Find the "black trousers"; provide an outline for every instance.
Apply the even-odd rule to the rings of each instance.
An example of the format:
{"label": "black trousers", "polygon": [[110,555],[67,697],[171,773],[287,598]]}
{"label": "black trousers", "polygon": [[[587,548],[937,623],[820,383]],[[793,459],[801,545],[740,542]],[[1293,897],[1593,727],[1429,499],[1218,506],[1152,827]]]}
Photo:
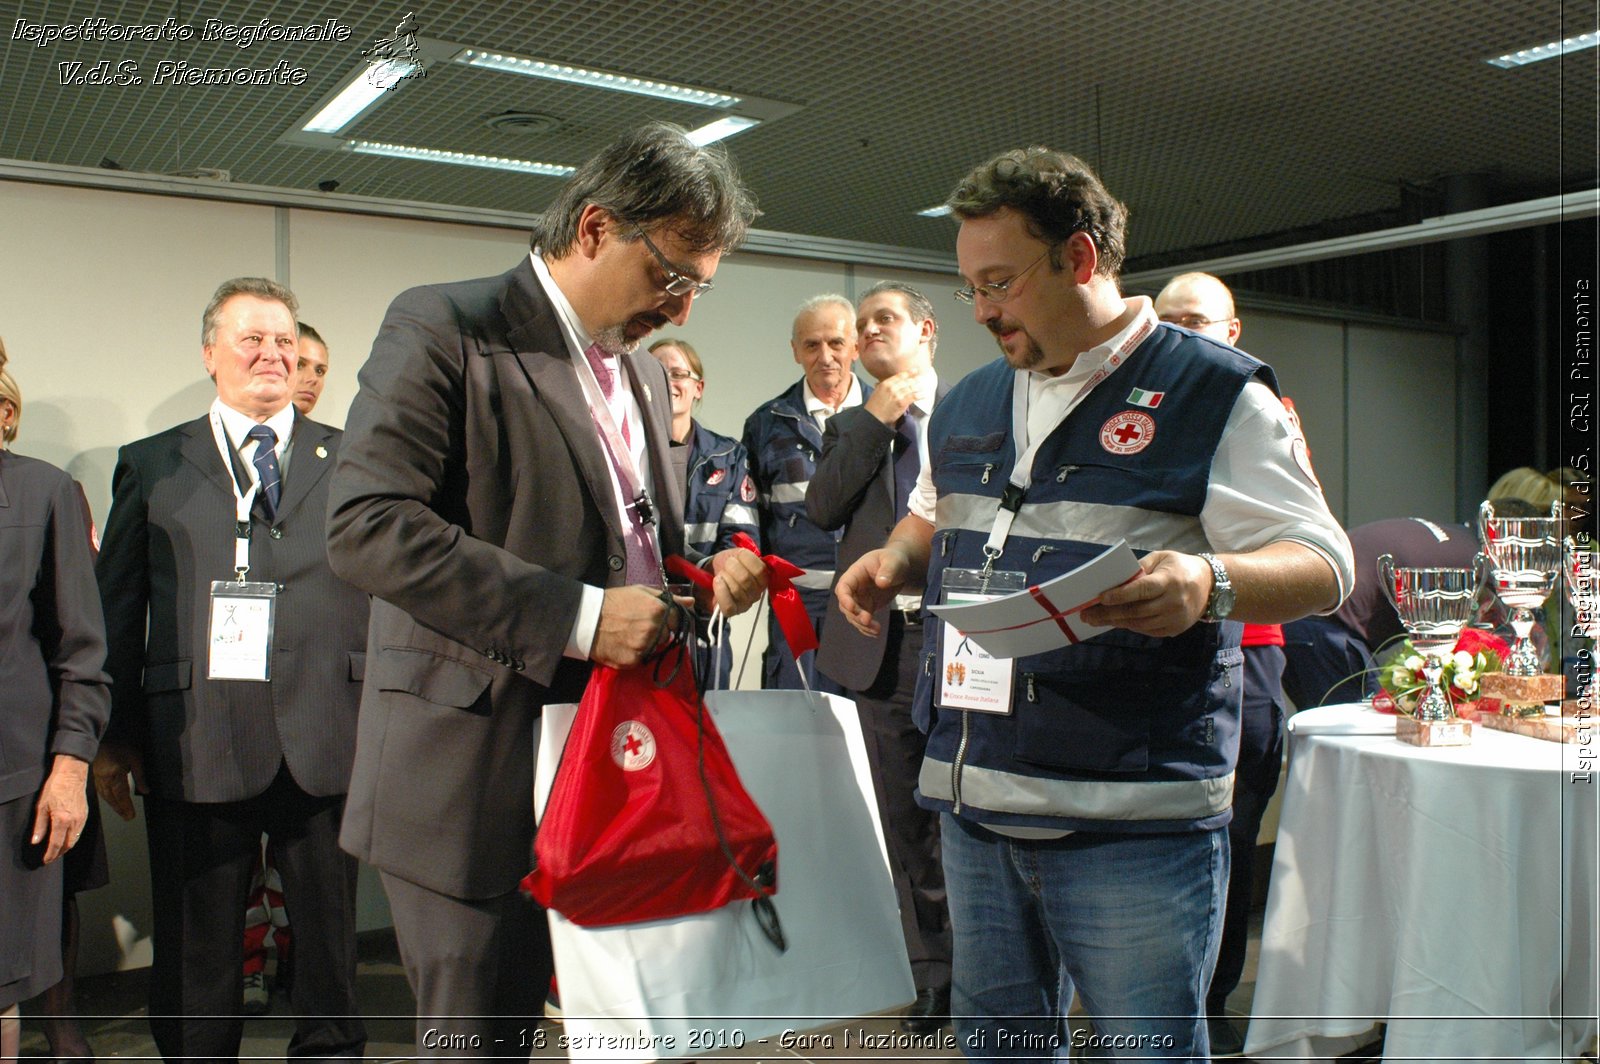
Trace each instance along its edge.
{"label": "black trousers", "polygon": [[527,1061],[554,968],[545,910],[518,890],[490,899],[464,899],[446,895],[384,872],[380,876],[390,904],[403,964],[417,1001],[416,1057],[506,1057]]}
{"label": "black trousers", "polygon": [[295,1058],[361,1057],[367,1036],[355,998],[355,911],[357,862],[337,846],[345,796],[314,797],[302,791],[282,766],[266,792],[238,803],[195,803],[147,795],[145,802],[154,913],[154,956],[150,989],[150,1024],[157,1047],[165,1059],[235,1060],[242,1035],[242,945],[245,909],[253,862],[263,832],[267,832],[284,885],[285,906],[297,938],[292,957],[291,1004],[298,1020],[286,1054]]}
{"label": "black trousers", "polygon": [[1283,753],[1282,681],[1285,657],[1282,646],[1248,646],[1243,648],[1244,656],[1240,747],[1235,779],[1233,818],[1228,827],[1231,864],[1219,955],[1207,996],[1207,1013],[1222,1016],[1227,997],[1240,983],[1246,954],[1257,838],[1265,809],[1278,784]]}
{"label": "black trousers", "polygon": [[952,940],[941,857],[939,815],[918,805],[914,798],[927,738],[912,722],[911,713],[923,636],[922,625],[907,625],[900,614],[892,611],[883,663],[871,688],[854,693],[871,771],[913,977],[918,990],[945,987],[950,984]]}

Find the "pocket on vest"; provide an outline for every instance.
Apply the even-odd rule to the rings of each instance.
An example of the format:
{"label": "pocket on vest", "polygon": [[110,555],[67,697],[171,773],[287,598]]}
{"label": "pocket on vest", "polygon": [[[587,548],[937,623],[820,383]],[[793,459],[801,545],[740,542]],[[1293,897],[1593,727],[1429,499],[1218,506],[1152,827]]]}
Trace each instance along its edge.
{"label": "pocket on vest", "polygon": [[1061,771],[1104,773],[1142,773],[1149,768],[1150,727],[1158,694],[1153,684],[1132,675],[1108,683],[1103,675],[1094,679],[1069,675],[1025,674],[1016,711],[1015,748],[1012,755],[1019,761]]}

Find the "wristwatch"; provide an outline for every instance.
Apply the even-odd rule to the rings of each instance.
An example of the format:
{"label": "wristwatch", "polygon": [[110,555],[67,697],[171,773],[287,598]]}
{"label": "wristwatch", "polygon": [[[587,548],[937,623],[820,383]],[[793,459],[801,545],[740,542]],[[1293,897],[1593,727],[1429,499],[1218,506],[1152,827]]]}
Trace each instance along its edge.
{"label": "wristwatch", "polygon": [[1205,609],[1200,619],[1209,622],[1220,622],[1230,615],[1235,603],[1235,593],[1226,568],[1218,558],[1208,552],[1201,552],[1198,556],[1206,561],[1212,570],[1214,581]]}

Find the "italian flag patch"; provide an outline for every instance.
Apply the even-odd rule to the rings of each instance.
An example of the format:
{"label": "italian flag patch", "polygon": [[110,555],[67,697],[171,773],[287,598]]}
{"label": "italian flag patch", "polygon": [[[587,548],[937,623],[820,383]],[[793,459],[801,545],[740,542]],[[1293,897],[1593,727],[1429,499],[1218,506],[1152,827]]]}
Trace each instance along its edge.
{"label": "italian flag patch", "polygon": [[1149,391],[1133,388],[1126,402],[1139,406],[1153,409],[1159,406],[1164,396],[1164,392],[1158,391]]}

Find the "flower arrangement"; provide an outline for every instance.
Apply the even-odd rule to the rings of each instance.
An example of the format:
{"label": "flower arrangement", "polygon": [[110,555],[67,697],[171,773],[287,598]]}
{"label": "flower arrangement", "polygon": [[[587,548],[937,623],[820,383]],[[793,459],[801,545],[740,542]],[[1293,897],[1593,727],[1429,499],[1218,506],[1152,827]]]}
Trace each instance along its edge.
{"label": "flower arrangement", "polygon": [[[1470,627],[1463,629],[1452,651],[1442,656],[1440,681],[1458,714],[1470,718],[1478,712],[1495,712],[1500,707],[1491,700],[1476,698],[1483,674],[1501,671],[1510,646],[1491,632]],[[1417,703],[1428,685],[1423,670],[1425,657],[1408,639],[1403,642],[1397,655],[1380,669],[1381,689],[1372,704],[1381,711],[1413,716]]]}

